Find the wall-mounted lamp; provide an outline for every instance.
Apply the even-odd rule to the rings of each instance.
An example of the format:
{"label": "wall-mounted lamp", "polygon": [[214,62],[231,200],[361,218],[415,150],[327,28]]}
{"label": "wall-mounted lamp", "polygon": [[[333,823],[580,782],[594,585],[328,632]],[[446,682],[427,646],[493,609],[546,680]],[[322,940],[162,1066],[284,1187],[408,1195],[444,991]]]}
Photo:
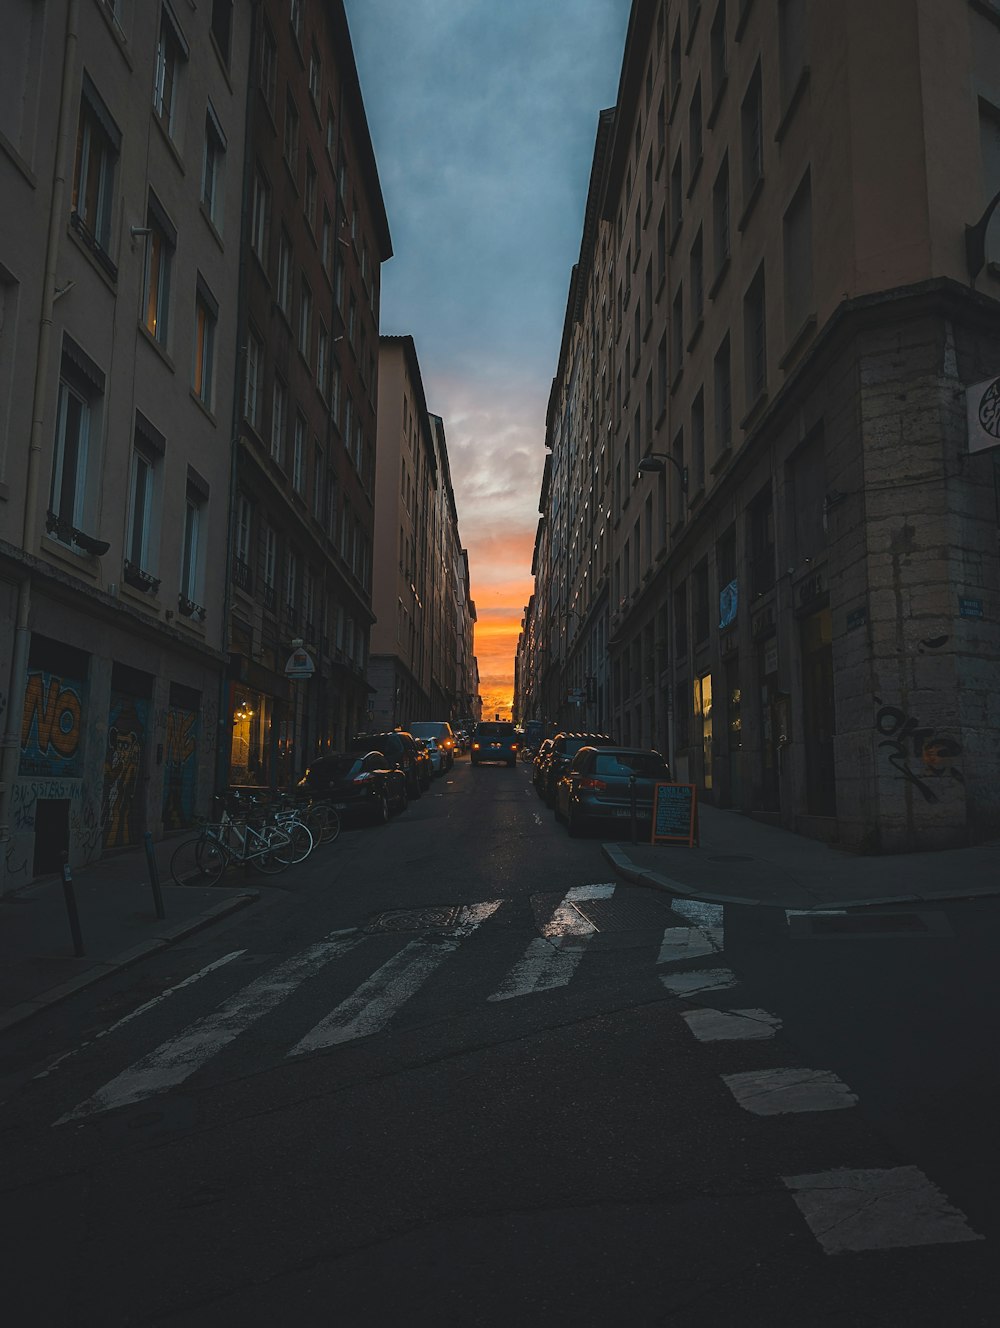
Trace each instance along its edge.
{"label": "wall-mounted lamp", "polygon": [[680,477],[681,492],[687,494],[689,485],[689,475],[688,468],[684,466],[672,455],[665,453],[649,453],[639,460],[637,469],[639,474],[650,473],[664,473],[668,462],[675,467]]}

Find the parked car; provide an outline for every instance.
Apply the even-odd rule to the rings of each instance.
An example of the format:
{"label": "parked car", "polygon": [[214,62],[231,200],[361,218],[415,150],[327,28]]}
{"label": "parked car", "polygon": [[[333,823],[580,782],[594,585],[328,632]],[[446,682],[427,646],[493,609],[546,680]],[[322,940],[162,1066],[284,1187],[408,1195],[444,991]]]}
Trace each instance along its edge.
{"label": "parked car", "polygon": [[432,738],[425,739],[421,738],[414,738],[418,746],[424,754],[434,776],[442,774],[447,768],[447,759],[445,751],[439,746],[436,739]]}
{"label": "parked car", "polygon": [[409,726],[408,730],[412,735],[426,740],[431,738],[435,739],[444,757],[446,769],[451,769],[454,763],[455,747],[455,738],[450,723],[446,721],[414,721]]}
{"label": "parked car", "polygon": [[512,722],[496,721],[485,721],[477,724],[473,732],[470,750],[470,761],[473,766],[489,762],[503,762],[510,766],[516,765],[518,747],[517,730]]}
{"label": "parked car", "polygon": [[358,755],[371,751],[380,751],[394,767],[403,770],[406,777],[408,794],[411,799],[418,798],[430,782],[430,774],[423,771],[415,742],[411,734],[400,729],[388,732],[358,734],[347,742],[347,750]]}
{"label": "parked car", "polygon": [[541,793],[541,782],[543,778],[543,772],[551,752],[554,738],[545,738],[541,742],[535,754],[532,765],[532,782],[538,792]]}
{"label": "parked car", "polygon": [[556,784],[563,770],[583,746],[616,746],[616,740],[607,734],[562,732],[556,735],[552,741],[552,746],[540,774],[538,788],[544,802],[549,806],[554,806]]}
{"label": "parked car", "polygon": [[440,761],[436,760],[426,741],[419,738],[414,738],[418,756],[418,768],[422,787],[428,786],[433,776],[440,772]]}
{"label": "parked car", "polygon": [[663,756],[653,749],[583,746],[557,777],[554,812],[556,820],[565,821],[571,836],[577,836],[590,824],[600,822],[629,826],[634,789],[636,819],[648,828],[652,819],[655,784],[671,782],[671,772]]}
{"label": "parked car", "polygon": [[387,822],[392,812],[404,810],[408,804],[407,780],[404,771],[391,765],[383,753],[374,750],[361,753],[331,753],[318,758],[310,764],[298,785],[299,789],[318,799],[329,800],[344,819],[369,819],[381,824]]}
{"label": "parked car", "polygon": [[540,720],[527,720],[524,726],[524,745],[528,747],[533,751],[537,751],[543,739],[544,731],[544,722]]}

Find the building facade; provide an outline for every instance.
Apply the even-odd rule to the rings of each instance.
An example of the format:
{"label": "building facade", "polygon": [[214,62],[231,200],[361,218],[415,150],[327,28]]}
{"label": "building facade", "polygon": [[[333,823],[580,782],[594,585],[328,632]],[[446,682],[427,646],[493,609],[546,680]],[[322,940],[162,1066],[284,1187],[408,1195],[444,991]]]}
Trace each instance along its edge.
{"label": "building facade", "polygon": [[796,0],[636,1],[632,10],[616,108],[601,118],[580,261],[574,273],[549,417],[536,588],[524,628],[525,706],[553,719],[601,720],[598,620],[606,622],[607,721],[620,738],[668,751],[677,778],[697,784],[704,797],[798,830],[874,851],[945,846],[994,834],[1000,817],[997,687],[1000,657],[996,452],[969,452],[966,391],[1000,372],[998,225],[985,226],[985,262],[970,263],[966,237],[1000,187],[1000,16],[994,4],[956,0],[932,7],[906,0],[863,11]]}
{"label": "building facade", "polygon": [[415,344],[411,336],[382,336],[380,343],[374,592],[375,621],[368,675],[373,692],[373,724],[388,729],[418,720],[456,720],[470,713],[474,693],[471,675],[475,610],[470,594],[467,556],[461,545],[443,421],[428,411]]}
{"label": "building facade", "polygon": [[[366,680],[372,611],[380,267],[393,250],[342,1],[309,5],[267,0],[256,8],[249,96],[241,351],[242,385],[233,506],[234,535],[229,582],[229,782],[238,785],[286,785],[300,774],[311,757],[337,746],[369,722],[371,693]],[[285,669],[296,650],[305,650],[310,677],[288,678]]]}
{"label": "building facade", "polygon": [[240,73],[247,65],[250,35],[242,8],[218,1],[195,7],[125,1],[57,0],[5,7],[0,79],[0,181],[5,201],[0,227],[0,669],[5,700],[0,802],[4,889],[138,842],[145,828],[157,834],[190,824],[213,792],[226,638],[222,568],[226,555],[234,382],[244,123]]}

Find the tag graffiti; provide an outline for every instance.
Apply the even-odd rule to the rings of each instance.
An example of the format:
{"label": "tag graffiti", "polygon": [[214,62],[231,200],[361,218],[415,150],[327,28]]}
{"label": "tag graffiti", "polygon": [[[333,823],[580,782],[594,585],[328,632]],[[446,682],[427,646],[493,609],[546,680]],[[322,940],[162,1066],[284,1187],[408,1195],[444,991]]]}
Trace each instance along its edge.
{"label": "tag graffiti", "polygon": [[79,681],[60,677],[40,671],[28,673],[22,721],[19,773],[23,775],[51,775],[64,777],[76,775],[81,735],[82,707],[82,685]]}
{"label": "tag graffiti", "polygon": [[949,779],[964,785],[962,770],[954,763],[962,751],[961,745],[953,739],[939,736],[933,728],[919,726],[919,721],[897,707],[882,704],[881,698],[875,697],[879,707],[875,721],[876,730],[883,738],[878,747],[889,751],[889,761],[907,781],[915,785],[928,803],[940,802],[939,794],[932,785],[936,782]]}

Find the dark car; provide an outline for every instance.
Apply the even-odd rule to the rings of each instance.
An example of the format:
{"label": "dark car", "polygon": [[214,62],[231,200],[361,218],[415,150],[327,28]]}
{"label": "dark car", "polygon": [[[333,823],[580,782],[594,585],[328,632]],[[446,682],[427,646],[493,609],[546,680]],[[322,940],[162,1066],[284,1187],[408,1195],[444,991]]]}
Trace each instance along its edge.
{"label": "dark car", "polygon": [[554,738],[546,738],[541,741],[532,763],[532,783],[540,793],[541,782],[543,777],[543,771],[547,763],[553,744]]}
{"label": "dark car", "polygon": [[515,765],[519,746],[517,730],[513,722],[493,721],[485,721],[477,724],[473,732],[470,748],[470,761],[473,766],[489,762],[503,762],[509,766]]}
{"label": "dark car", "polygon": [[670,769],[663,756],[655,750],[614,746],[599,748],[586,746],[579,750],[558,778],[554,809],[556,819],[566,821],[570,835],[577,836],[592,822],[614,823],[627,828],[630,823],[634,795],[636,819],[648,826],[652,819],[655,784],[671,782]]}
{"label": "dark car", "polygon": [[408,794],[411,799],[419,798],[423,789],[429,785],[430,779],[424,774],[423,766],[412,735],[404,731],[396,730],[387,732],[357,734],[347,744],[347,751],[360,754],[372,751],[381,752],[392,766],[403,771],[406,777]]}
{"label": "dark car", "polygon": [[546,761],[541,770],[537,787],[545,803],[550,806],[554,805],[556,784],[564,769],[580,749],[586,746],[602,747],[616,745],[616,740],[609,735],[596,733],[563,732],[556,735]]}
{"label": "dark car", "polygon": [[318,799],[329,800],[344,819],[372,819],[383,824],[388,821],[391,812],[404,810],[408,804],[406,773],[391,765],[380,751],[368,751],[363,753],[332,753],[318,758],[310,764],[297,787]]}

